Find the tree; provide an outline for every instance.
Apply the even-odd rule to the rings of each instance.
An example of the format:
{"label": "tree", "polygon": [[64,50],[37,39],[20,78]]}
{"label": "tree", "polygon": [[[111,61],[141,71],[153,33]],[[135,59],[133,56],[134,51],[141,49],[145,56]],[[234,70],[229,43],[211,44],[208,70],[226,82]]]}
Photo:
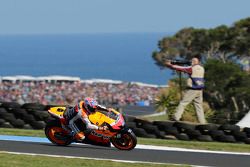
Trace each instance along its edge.
{"label": "tree", "polygon": [[159,41],[158,44],[159,51],[154,51],[152,56],[156,63],[158,65],[162,67],[166,58],[171,59],[176,58],[180,58],[189,59],[193,54],[198,53],[202,54],[205,59],[209,59],[211,58],[218,59],[225,63],[231,60],[233,56],[237,56],[239,58],[245,56],[250,56],[250,17],[236,22],[230,27],[223,25],[216,27],[212,29],[196,29],[191,27],[187,28],[184,28],[177,32],[174,36],[166,37]]}
{"label": "tree", "polygon": [[238,20],[240,21],[235,22],[235,23],[232,29],[236,35],[235,41],[234,42],[236,53],[239,55],[243,55],[250,56],[250,16],[249,18]]}
{"label": "tree", "polygon": [[[250,89],[248,85],[250,84],[250,75],[245,72],[241,70],[239,66],[231,62],[227,63],[223,63],[218,60],[211,60],[213,59],[207,61],[205,65],[206,75],[205,74],[206,82],[206,88],[204,94],[205,99],[209,103],[211,107],[218,112],[214,113],[220,115],[220,119],[231,120],[231,122],[240,119],[239,114],[248,112],[249,107]],[[223,111],[224,115],[220,113]]]}

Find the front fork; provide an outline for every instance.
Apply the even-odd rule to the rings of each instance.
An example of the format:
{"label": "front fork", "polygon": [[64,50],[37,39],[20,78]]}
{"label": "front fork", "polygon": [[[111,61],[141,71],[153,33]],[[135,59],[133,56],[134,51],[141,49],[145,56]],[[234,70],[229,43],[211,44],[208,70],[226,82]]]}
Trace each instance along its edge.
{"label": "front fork", "polygon": [[128,128],[124,128],[114,136],[116,137],[114,138],[121,138],[122,136],[122,134],[127,133],[133,134],[132,133],[132,129]]}

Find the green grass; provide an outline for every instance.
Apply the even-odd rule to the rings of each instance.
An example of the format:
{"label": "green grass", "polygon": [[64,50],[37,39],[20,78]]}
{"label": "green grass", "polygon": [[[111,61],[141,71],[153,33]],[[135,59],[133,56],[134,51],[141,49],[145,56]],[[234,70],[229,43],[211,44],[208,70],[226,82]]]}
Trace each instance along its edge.
{"label": "green grass", "polygon": [[26,136],[41,137],[45,137],[44,131],[42,130],[30,130],[22,129],[6,128],[0,128],[0,135],[9,135],[22,136]]}
{"label": "green grass", "polygon": [[139,118],[144,119],[150,121],[164,121],[168,120],[168,117],[165,113],[164,115],[154,116],[144,116]]}
{"label": "green grass", "polygon": [[105,160],[92,160],[88,159],[70,158],[49,157],[44,156],[24,155],[17,155],[5,153],[0,153],[0,167],[98,167],[127,167],[131,166],[136,167],[176,167],[176,165],[164,164],[159,164],[139,163],[132,163],[116,162]]}
{"label": "green grass", "polygon": [[[191,141],[171,140],[154,139],[142,138],[138,138],[138,144],[153,145],[161,146],[176,147],[182,148],[197,149],[210,150],[219,151],[223,151],[242,152],[250,152],[250,145],[237,143],[230,143],[210,142],[205,142]],[[45,137],[44,132],[43,130],[30,130],[16,129],[0,128],[0,134],[3,135],[9,135],[26,136]]]}

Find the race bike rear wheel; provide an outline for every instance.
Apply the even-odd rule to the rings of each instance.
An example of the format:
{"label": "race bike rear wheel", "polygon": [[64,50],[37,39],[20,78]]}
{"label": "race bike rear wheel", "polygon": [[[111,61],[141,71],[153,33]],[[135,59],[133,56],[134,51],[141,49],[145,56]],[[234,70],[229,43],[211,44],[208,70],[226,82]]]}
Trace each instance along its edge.
{"label": "race bike rear wheel", "polygon": [[118,137],[115,137],[111,138],[111,143],[117,148],[121,150],[131,150],[135,148],[133,147],[135,147],[137,143],[137,139],[135,135],[132,131],[130,132],[127,131],[127,132],[120,134],[122,136]]}
{"label": "race bike rear wheel", "polygon": [[61,123],[57,120],[53,120],[48,122],[45,128],[45,134],[48,139],[54,144],[62,146],[66,146],[72,143],[73,139],[72,138],[68,133],[68,132],[64,130],[61,126]]}

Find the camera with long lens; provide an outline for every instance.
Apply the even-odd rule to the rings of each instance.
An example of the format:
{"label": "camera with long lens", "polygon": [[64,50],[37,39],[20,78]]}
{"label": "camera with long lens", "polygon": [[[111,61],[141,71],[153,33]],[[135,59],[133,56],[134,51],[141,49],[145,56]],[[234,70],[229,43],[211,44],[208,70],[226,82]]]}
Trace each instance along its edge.
{"label": "camera with long lens", "polygon": [[191,65],[191,61],[185,60],[170,60],[171,62],[171,64],[185,66],[185,65],[190,66]]}

